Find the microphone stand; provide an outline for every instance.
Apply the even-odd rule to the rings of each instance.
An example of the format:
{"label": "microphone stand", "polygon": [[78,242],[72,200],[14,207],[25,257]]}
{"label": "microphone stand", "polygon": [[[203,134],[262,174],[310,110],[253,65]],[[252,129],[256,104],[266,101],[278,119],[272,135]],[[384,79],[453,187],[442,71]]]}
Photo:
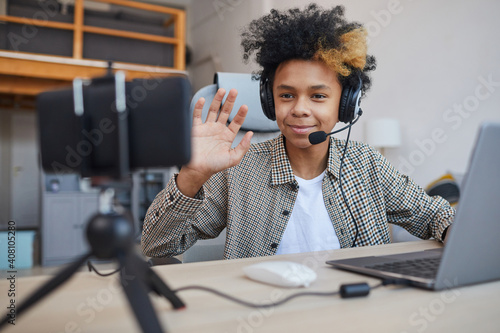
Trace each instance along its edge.
{"label": "microphone stand", "polygon": [[[101,190],[99,199],[100,203],[99,212],[90,219],[87,226],[86,235],[91,248],[89,252],[62,270],[54,277],[33,293],[16,309],[16,317],[28,309],[71,278],[74,273],[91,257],[95,257],[99,259],[116,259],[123,268],[120,271],[120,281],[130,305],[143,332],[152,333],[159,333],[163,332],[160,324],[147,293],[152,290],[159,295],[167,298],[175,309],[181,309],[186,306],[177,296],[133,249],[134,242],[133,221],[118,212],[113,205],[114,189],[109,188]],[[0,323],[0,328],[8,322],[10,316],[6,315]]]}

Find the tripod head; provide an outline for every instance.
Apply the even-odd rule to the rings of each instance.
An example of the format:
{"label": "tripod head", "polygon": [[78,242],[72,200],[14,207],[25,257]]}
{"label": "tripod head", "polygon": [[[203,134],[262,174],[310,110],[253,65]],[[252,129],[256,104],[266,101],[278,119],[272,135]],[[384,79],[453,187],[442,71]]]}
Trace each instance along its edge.
{"label": "tripod head", "polygon": [[134,239],[134,222],[122,213],[118,212],[114,205],[114,189],[110,188],[106,188],[101,190],[99,202],[99,212],[90,219],[87,226],[86,233],[87,239],[92,249],[92,253],[99,259],[112,259],[117,257],[121,253],[125,253],[133,247]]}

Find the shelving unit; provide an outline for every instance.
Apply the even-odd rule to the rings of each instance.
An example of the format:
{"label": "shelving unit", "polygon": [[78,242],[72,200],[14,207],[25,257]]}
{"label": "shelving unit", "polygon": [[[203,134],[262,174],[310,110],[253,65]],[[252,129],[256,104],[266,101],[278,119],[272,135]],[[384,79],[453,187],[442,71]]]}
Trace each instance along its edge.
{"label": "shelving unit", "polygon": [[[104,75],[108,60],[114,61],[114,70],[125,70],[128,80],[135,78],[147,78],[172,75],[186,75],[185,68],[185,12],[179,9],[127,0],[75,0],[73,5],[66,5],[68,1],[61,1],[60,6],[66,6],[64,15],[54,7],[55,1],[45,3],[41,1],[29,11],[19,9],[17,15],[10,15],[7,8],[7,15],[0,15],[0,37],[5,41],[0,46],[0,106],[8,107],[12,104],[25,102],[33,106],[34,96],[43,91],[68,86],[75,77],[88,78]],[[158,60],[141,56],[135,61],[115,59],[109,59],[104,55],[113,53],[113,49],[128,43],[127,51],[133,48],[135,52],[115,52],[113,58],[127,58],[131,53],[143,52],[153,58],[158,52],[147,52],[148,48],[172,48],[172,54],[167,57],[172,59],[172,65],[156,65]],[[132,23],[114,18],[130,16],[131,10],[158,18],[160,23],[146,30],[147,20],[142,24]],[[101,4],[119,12],[110,19],[102,19],[103,14],[86,8],[91,4]],[[111,50],[105,52],[106,47]]]}

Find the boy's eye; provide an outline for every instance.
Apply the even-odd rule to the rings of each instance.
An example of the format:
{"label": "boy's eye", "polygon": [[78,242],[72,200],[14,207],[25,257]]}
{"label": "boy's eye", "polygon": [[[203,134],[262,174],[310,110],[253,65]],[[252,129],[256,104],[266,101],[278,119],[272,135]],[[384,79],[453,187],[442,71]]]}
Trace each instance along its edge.
{"label": "boy's eye", "polygon": [[284,99],[293,98],[293,95],[288,93],[284,93],[280,95],[280,98],[286,98]]}
{"label": "boy's eye", "polygon": [[326,98],[326,96],[322,94],[314,94],[312,97],[312,98],[317,99],[322,99]]}

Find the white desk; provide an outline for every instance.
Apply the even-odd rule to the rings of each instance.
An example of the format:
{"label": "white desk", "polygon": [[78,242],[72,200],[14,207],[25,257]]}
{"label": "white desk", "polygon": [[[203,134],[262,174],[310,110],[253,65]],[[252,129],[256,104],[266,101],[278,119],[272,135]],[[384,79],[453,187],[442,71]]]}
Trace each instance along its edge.
{"label": "white desk", "polygon": [[[368,297],[348,299],[337,297],[299,297],[279,307],[259,310],[245,307],[202,291],[183,291],[179,295],[188,308],[175,312],[167,300],[152,295],[153,303],[165,331],[172,332],[256,332],[398,332],[500,332],[500,281],[442,292],[434,292],[406,287],[383,287],[372,291]],[[206,262],[155,267],[156,271],[173,289],[193,284],[211,287],[250,301],[275,301],[304,289],[286,289],[261,284],[245,278],[241,268],[246,265],[265,260],[290,260],[305,264],[317,271],[318,279],[307,291],[336,291],[342,283],[367,282],[372,285],[378,284],[378,280],[334,269],[323,263],[328,260],[375,254],[391,254],[440,247],[435,241],[419,241],[380,246],[272,257]],[[6,332],[141,332],[118,283],[118,276],[100,277],[93,273],[78,273],[69,282],[17,319],[15,326],[8,325]],[[17,278],[17,303],[49,277],[43,277]],[[8,284],[2,271],[0,286],[2,313],[6,308]]]}

